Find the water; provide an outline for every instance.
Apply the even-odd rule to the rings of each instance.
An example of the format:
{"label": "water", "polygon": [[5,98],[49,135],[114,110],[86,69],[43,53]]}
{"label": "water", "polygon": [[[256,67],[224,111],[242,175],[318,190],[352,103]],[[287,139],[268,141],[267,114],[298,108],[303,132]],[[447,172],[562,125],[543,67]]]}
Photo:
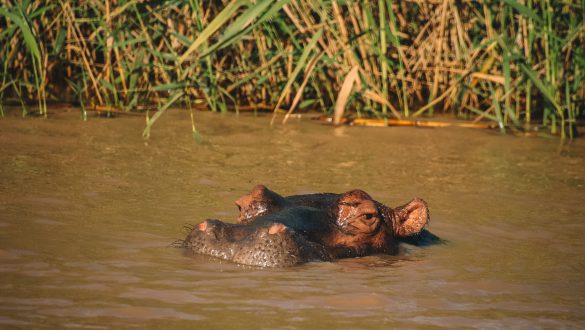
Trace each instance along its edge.
{"label": "water", "polygon": [[[0,328],[165,328],[317,329],[424,328],[585,328],[585,141],[579,140],[559,153],[557,140],[503,136],[493,132],[462,129],[369,128],[347,127],[335,129],[307,120],[269,128],[269,117],[237,116],[196,113],[197,124],[207,142],[199,146],[191,139],[189,114],[177,111],[166,113],[154,127],[150,141],[141,140],[144,117],[94,118],[81,122],[77,113],[57,112],[48,120],[10,116],[0,120]],[[347,191],[359,187],[392,207],[418,196],[428,201],[431,212],[431,231],[449,241],[449,245],[410,249],[404,257],[378,256],[327,263],[314,263],[287,269],[254,269],[199,256],[190,256],[168,245],[186,234],[182,227],[211,217],[234,221],[238,211],[233,202],[259,182],[282,194]]]}

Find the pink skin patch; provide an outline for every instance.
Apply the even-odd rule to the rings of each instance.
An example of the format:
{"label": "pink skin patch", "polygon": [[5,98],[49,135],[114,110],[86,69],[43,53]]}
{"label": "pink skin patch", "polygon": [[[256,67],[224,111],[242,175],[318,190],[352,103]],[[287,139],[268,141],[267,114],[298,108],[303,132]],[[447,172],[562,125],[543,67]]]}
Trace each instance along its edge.
{"label": "pink skin patch", "polygon": [[282,224],[278,223],[277,223],[275,224],[274,224],[269,228],[268,233],[272,235],[275,234],[284,232],[286,230],[286,226]]}
{"label": "pink skin patch", "polygon": [[198,230],[203,231],[205,231],[207,228],[207,221],[201,223],[196,226]]}

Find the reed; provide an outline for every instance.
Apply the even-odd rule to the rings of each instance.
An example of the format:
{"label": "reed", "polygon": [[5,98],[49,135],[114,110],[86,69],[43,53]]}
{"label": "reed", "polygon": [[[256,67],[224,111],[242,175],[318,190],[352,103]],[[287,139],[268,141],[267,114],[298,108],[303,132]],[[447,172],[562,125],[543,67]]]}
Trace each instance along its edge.
{"label": "reed", "polygon": [[150,104],[160,109],[152,117],[147,114],[145,137],[166,108],[178,104],[193,106],[204,104],[213,111],[222,111],[270,107],[277,118],[286,109],[284,120],[294,111],[313,108],[340,118],[350,112],[359,117],[374,117],[382,120],[430,116],[436,113],[450,113],[466,119],[494,121],[502,130],[544,127],[563,138],[583,115],[585,52],[585,0],[509,0],[499,1],[429,0],[391,1],[242,0],[222,1],[181,0],[155,2],[132,0],[43,1],[33,0],[16,1],[2,0],[0,10],[0,115],[6,102],[19,102],[26,116],[30,104],[35,104],[40,115],[47,116],[46,101],[61,100],[78,103],[84,113],[92,105],[132,112]]}

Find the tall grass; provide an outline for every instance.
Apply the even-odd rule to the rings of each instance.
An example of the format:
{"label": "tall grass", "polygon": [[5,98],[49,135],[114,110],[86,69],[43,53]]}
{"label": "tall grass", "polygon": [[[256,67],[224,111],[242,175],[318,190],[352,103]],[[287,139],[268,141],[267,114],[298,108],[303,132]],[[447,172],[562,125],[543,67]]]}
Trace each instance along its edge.
{"label": "tall grass", "polygon": [[215,1],[187,0],[161,1],[117,0],[58,1],[50,2],[34,0],[13,1],[3,0],[0,13],[0,111],[7,101],[17,101],[28,114],[28,104],[36,103],[39,114],[46,115],[46,100],[63,100],[79,103],[84,113],[88,105],[102,106],[106,109],[139,110],[152,103],[161,110],[147,120],[146,135],[157,118],[174,103],[197,107],[202,104],[214,111],[238,110],[244,107],[273,109],[275,120],[285,108],[288,115],[299,109],[315,108],[340,118],[349,112],[381,119],[428,116],[438,112],[447,112],[463,118],[495,121],[502,130],[544,127],[563,137],[583,114],[585,53],[585,0],[534,0],[470,1],[459,0],[405,1],[380,0],[376,1],[252,0]]}

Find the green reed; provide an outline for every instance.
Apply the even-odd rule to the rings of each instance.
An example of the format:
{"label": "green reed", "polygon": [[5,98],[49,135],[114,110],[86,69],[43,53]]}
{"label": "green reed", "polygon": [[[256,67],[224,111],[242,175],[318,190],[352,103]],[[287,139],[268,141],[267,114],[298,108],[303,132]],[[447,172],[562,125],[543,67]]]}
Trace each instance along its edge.
{"label": "green reed", "polygon": [[46,117],[48,100],[64,100],[80,104],[83,112],[95,106],[107,109],[139,110],[153,104],[160,110],[147,120],[144,136],[148,136],[151,127],[167,108],[177,104],[198,106],[203,103],[213,111],[265,108],[274,110],[275,119],[284,108],[288,115],[298,109],[316,108],[326,113],[355,111],[358,116],[374,116],[380,118],[429,116],[438,112],[452,113],[462,118],[495,121],[502,130],[544,127],[564,137],[583,115],[585,51],[585,0],[423,1],[362,0],[328,1],[300,0],[247,0],[217,1],[183,0],[148,2],[133,0],[44,1],[32,0],[14,1],[2,0],[0,13],[0,116],[6,102],[19,102],[27,115],[27,105],[36,103],[40,114]]}

